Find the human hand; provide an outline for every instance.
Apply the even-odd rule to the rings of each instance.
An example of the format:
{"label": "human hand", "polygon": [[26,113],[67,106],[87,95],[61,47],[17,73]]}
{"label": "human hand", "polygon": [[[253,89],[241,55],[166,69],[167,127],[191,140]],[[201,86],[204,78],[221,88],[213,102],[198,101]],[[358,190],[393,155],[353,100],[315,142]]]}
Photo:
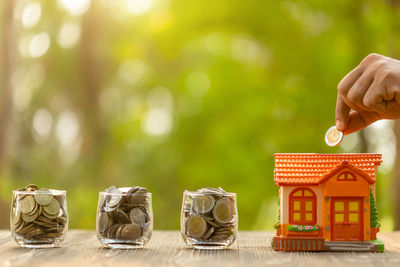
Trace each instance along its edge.
{"label": "human hand", "polygon": [[336,128],[346,134],[352,133],[362,129],[374,122],[381,119],[395,119],[400,118],[400,61],[377,54],[370,54],[354,69],[343,78],[338,86],[338,92],[336,108]]}

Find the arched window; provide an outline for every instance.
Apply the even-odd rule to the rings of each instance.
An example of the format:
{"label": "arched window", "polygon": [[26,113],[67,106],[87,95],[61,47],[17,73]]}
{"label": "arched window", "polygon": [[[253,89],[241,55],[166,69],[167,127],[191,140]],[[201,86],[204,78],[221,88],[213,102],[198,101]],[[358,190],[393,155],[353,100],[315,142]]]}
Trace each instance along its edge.
{"label": "arched window", "polygon": [[289,198],[289,224],[316,224],[316,197],[314,193],[310,190],[305,188],[295,189],[290,195]]}
{"label": "arched window", "polygon": [[338,176],[337,180],[340,181],[356,181],[356,177],[351,173],[347,171],[340,173]]}

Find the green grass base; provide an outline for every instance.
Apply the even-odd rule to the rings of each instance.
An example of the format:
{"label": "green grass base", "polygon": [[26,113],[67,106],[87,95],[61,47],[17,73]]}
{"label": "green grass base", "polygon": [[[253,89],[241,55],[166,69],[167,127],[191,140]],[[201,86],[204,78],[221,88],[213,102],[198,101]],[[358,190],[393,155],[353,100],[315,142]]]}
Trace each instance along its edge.
{"label": "green grass base", "polygon": [[384,252],[384,243],[379,239],[375,239],[377,240],[372,240],[370,241],[378,245],[378,251],[376,252]]}

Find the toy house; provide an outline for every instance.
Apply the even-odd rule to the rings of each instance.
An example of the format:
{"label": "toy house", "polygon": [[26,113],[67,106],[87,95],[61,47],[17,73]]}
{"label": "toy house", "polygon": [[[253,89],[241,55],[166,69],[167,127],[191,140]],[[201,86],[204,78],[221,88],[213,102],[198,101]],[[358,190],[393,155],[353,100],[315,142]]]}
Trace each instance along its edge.
{"label": "toy house", "polygon": [[275,226],[277,233],[272,242],[273,249],[280,251],[384,251],[383,243],[375,237],[380,226],[377,222],[377,213],[375,203],[375,187],[377,167],[382,163],[382,154],[325,154],[283,153],[275,155],[274,181],[280,188],[280,202],[279,221]]}

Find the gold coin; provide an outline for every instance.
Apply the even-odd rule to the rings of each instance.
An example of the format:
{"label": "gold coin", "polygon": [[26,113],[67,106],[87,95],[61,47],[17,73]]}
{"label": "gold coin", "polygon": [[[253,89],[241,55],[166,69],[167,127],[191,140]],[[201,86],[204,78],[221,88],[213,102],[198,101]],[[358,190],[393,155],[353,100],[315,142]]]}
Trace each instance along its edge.
{"label": "gold coin", "polygon": [[50,215],[58,215],[60,209],[60,205],[58,201],[57,200],[53,198],[49,205],[43,206],[44,212]]}
{"label": "gold coin", "polygon": [[35,209],[36,205],[35,201],[33,197],[34,196],[29,195],[24,198],[20,200],[20,209],[21,213],[25,213],[26,214],[31,212]]}
{"label": "gold coin", "polygon": [[33,222],[35,224],[39,226],[40,226],[48,228],[53,228],[57,226],[57,223],[48,223],[41,220],[39,220],[39,218]]}
{"label": "gold coin", "polygon": [[59,232],[55,233],[47,233],[46,236],[47,238],[51,238],[60,237],[61,235],[61,233],[57,233]]}
{"label": "gold coin", "polygon": [[343,132],[337,130],[336,127],[337,126],[331,126],[327,131],[325,135],[325,141],[327,145],[332,146],[336,146],[342,141],[343,137]]}
{"label": "gold coin", "polygon": [[38,210],[41,206],[36,203],[35,204],[35,208],[30,212],[26,214],[29,215],[34,215],[32,214],[37,213]]}
{"label": "gold coin", "polygon": [[49,214],[44,210],[43,209],[43,214],[46,218],[51,219],[49,220],[56,219],[58,216],[58,214],[54,214],[53,216],[53,214]]}
{"label": "gold coin", "polygon": [[26,237],[29,238],[36,237],[41,235],[45,233],[44,230],[40,229],[35,229],[26,233]]}
{"label": "gold coin", "polygon": [[22,227],[18,232],[19,234],[23,235],[32,230],[35,228],[35,225],[31,223],[29,224],[27,224]]}
{"label": "gold coin", "polygon": [[213,228],[215,227],[211,227],[207,233],[204,237],[205,240],[209,239],[212,234],[213,234],[215,229]]}
{"label": "gold coin", "polygon": [[209,219],[211,218],[205,218],[207,222],[208,223],[212,226],[217,228],[221,226],[219,225],[215,222],[213,218]]}
{"label": "gold coin", "polygon": [[21,215],[21,216],[24,221],[28,223],[31,222],[33,222],[38,216],[38,212],[35,213],[31,215],[22,213],[24,214]]}
{"label": "gold coin", "polygon": [[200,238],[205,235],[208,230],[207,228],[207,224],[205,220],[202,216],[198,215],[194,215],[190,217],[189,216],[187,223],[187,228],[189,237]]}
{"label": "gold coin", "polygon": [[15,232],[17,232],[21,231],[21,230],[25,225],[24,221],[21,219],[20,222],[20,224],[19,222],[16,226],[15,224],[14,230],[15,228]]}
{"label": "gold coin", "polygon": [[44,189],[41,189],[37,190],[35,196],[34,194],[35,201],[39,204],[43,206],[49,205],[52,202],[53,198],[53,197],[50,190],[46,189],[42,188]]}
{"label": "gold coin", "polygon": [[30,184],[26,186],[25,189],[30,189],[39,190],[39,187],[37,185],[33,184]]}
{"label": "gold coin", "polygon": [[232,221],[234,213],[234,205],[232,200],[228,197],[221,197],[216,203],[213,210],[213,216],[215,220],[219,223],[224,224]]}

